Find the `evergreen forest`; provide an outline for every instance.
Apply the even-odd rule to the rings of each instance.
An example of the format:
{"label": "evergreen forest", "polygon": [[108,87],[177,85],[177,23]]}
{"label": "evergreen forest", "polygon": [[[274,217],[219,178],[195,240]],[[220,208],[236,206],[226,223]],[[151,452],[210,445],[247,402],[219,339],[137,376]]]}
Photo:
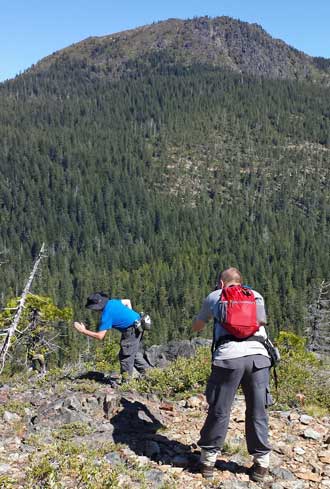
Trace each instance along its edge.
{"label": "evergreen forest", "polygon": [[[191,337],[191,323],[204,298],[214,287],[219,270],[235,265],[242,271],[244,282],[259,291],[265,298],[271,335],[276,337],[280,329],[304,335],[308,307],[315,299],[320,281],[329,280],[330,260],[330,87],[325,83],[301,79],[277,79],[235,72],[224,66],[194,61],[188,65],[175,60],[170,52],[163,49],[129,60],[120,76],[114,77],[105,69],[78,57],[61,57],[42,70],[33,69],[0,85],[0,241],[1,305],[20,294],[42,243],[46,244],[47,254],[33,288],[35,293],[51,297],[59,308],[72,307],[76,318],[95,325],[97,317],[83,308],[90,292],[101,290],[115,297],[130,298],[135,309],[150,312],[154,326],[147,339],[150,344]],[[60,325],[69,358],[75,358],[86,345],[86,338],[76,335],[69,324]],[[206,335],[211,336],[211,323]]]}

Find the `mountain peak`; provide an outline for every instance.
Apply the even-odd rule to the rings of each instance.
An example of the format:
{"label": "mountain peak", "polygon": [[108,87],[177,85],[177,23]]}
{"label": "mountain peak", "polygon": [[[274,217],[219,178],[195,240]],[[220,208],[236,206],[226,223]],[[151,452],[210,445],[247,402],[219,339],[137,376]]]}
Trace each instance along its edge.
{"label": "mountain peak", "polygon": [[196,64],[204,64],[214,68],[225,68],[235,72],[275,79],[295,79],[315,81],[329,78],[330,72],[329,67],[330,61],[311,57],[287,45],[284,41],[272,38],[259,24],[246,22],[226,16],[212,18],[205,16],[184,20],[174,18],[101,37],[90,37],[53,54],[39,62],[34,69],[40,71],[49,68],[56,61],[78,61],[94,67],[99,72],[116,78],[125,76],[126,68],[128,63],[144,61],[151,55],[161,55],[172,63],[185,66]]}

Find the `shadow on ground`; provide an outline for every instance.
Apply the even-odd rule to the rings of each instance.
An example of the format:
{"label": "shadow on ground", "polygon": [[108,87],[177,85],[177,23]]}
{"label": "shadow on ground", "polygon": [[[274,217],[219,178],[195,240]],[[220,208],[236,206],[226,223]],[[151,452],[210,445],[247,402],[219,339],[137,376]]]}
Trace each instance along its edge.
{"label": "shadow on ground", "polygon": [[109,377],[105,375],[101,372],[95,371],[90,371],[79,375],[75,377],[75,380],[91,380],[104,384],[109,384],[110,382]]}
{"label": "shadow on ground", "polygon": [[[186,445],[176,440],[171,440],[161,432],[165,427],[162,422],[161,416],[157,411],[153,412],[140,400],[134,400],[122,397],[121,402],[122,410],[111,418],[110,422],[113,426],[113,431],[112,435],[115,443],[126,444],[137,456],[145,456],[152,460],[162,464],[166,464],[184,468],[187,472],[196,473],[199,471],[199,457],[200,453],[195,446]],[[216,464],[216,469],[223,471],[229,471],[236,474],[241,473],[246,473],[246,467],[233,461],[218,460]]]}
{"label": "shadow on ground", "polygon": [[110,422],[114,428],[112,436],[115,443],[126,444],[136,455],[145,456],[159,463],[185,467],[198,460],[198,455],[193,452],[191,446],[183,444],[175,440],[171,440],[160,432],[166,427],[162,423],[161,416],[156,412],[152,412],[143,402],[122,397],[121,404],[124,409],[111,418]]}

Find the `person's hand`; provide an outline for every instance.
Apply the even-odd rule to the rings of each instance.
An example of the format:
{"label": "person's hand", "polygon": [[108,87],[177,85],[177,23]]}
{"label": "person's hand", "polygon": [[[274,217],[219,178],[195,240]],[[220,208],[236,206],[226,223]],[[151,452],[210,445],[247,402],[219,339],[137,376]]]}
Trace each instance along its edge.
{"label": "person's hand", "polygon": [[86,326],[82,323],[76,322],[75,321],[73,325],[74,327],[78,332],[82,333],[86,330]]}

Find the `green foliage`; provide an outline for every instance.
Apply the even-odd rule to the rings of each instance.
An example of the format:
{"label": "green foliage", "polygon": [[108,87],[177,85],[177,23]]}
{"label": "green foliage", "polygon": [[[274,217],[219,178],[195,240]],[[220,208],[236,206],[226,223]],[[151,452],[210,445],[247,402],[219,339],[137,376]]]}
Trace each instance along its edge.
{"label": "green foliage", "polygon": [[88,489],[115,489],[121,487],[119,484],[119,476],[126,474],[139,483],[144,487],[145,480],[144,473],[147,467],[141,467],[133,463],[125,464],[127,463],[119,464],[114,467],[103,458],[105,454],[119,449],[111,443],[101,444],[96,449],[90,448],[83,444],[78,445],[65,441],[61,441],[51,446],[44,446],[42,454],[36,453],[31,455],[29,464],[27,481],[25,485],[26,489],[62,489],[73,486]]}
{"label": "green foliage", "polygon": [[280,404],[291,406],[297,404],[297,394],[303,394],[305,397],[305,404],[323,407],[330,410],[330,386],[327,375],[321,360],[318,360],[314,353],[306,351],[306,339],[298,336],[292,333],[285,332],[281,332],[278,338],[277,342],[281,355],[281,362],[278,369],[279,377],[279,396],[278,400]]}
{"label": "green foliage", "polygon": [[15,487],[17,487],[16,481],[10,476],[4,475],[0,475],[0,489],[15,489]]}
{"label": "green foliage", "polygon": [[120,350],[119,342],[110,335],[108,334],[105,338],[102,344],[97,344],[95,351],[95,355],[92,362],[87,363],[86,367],[94,368],[99,371],[103,372],[116,371],[120,371],[120,367],[118,358],[119,348]]}
{"label": "green foliage", "polygon": [[[324,370],[325,366],[314,354],[307,351],[305,347],[306,339],[289,332],[281,332],[278,339],[277,343],[281,353],[281,362],[278,368],[279,385],[276,409],[278,405],[287,406],[297,405],[297,394],[304,394],[306,405],[314,405],[314,411],[316,406],[330,410],[330,387],[327,374],[328,370]],[[147,372],[146,378],[133,380],[123,386],[122,390],[135,389],[139,392],[148,393],[153,393],[166,398],[180,398],[192,395],[193,392],[202,392],[205,388],[211,367],[210,348],[199,348],[195,357],[187,359],[181,357],[164,369],[153,369]],[[275,397],[275,390],[274,385],[272,391]]]}
{"label": "green foliage", "polygon": [[138,380],[133,380],[123,386],[123,390],[133,388],[139,392],[150,393],[154,393],[162,397],[170,398],[171,397],[182,397],[190,395],[195,391],[199,391],[204,388],[211,369],[210,348],[199,348],[195,356],[189,359],[183,358],[179,358],[167,367],[162,369],[153,369],[148,371],[145,378]]}
{"label": "green foliage", "polygon": [[80,422],[75,422],[73,423],[68,423],[55,430],[52,435],[54,438],[62,440],[69,440],[73,438],[75,436],[82,436],[87,435],[91,433],[91,428],[86,423]]}
{"label": "green foliage", "polygon": [[319,405],[312,404],[308,404],[310,405],[304,406],[304,411],[309,415],[314,417],[315,418],[320,418],[325,417],[329,415],[329,408],[323,407]]}
{"label": "green foliage", "polygon": [[26,389],[26,385],[30,380],[32,373],[28,371],[22,371],[13,373],[12,368],[8,364],[1,375],[1,382],[5,384],[11,384],[15,385],[16,391],[19,392],[24,392]]}
{"label": "green foliage", "polygon": [[40,381],[42,384],[43,380],[45,383],[53,381],[57,381],[63,377],[63,371],[62,369],[58,367],[54,367],[54,368],[49,369],[46,373],[44,377],[39,379],[38,382]]}
{"label": "green foliage", "polygon": [[97,382],[88,381],[90,382],[79,381],[76,381],[75,385],[74,385],[70,388],[74,391],[83,392],[91,394],[97,392],[99,388],[99,384],[97,384]]}
{"label": "green foliage", "polygon": [[[191,320],[200,307],[203,298],[213,285],[219,269],[232,265],[241,268],[245,280],[265,296],[273,337],[285,324],[289,330],[302,334],[310,287],[330,269],[329,239],[330,205],[329,145],[330,123],[329,87],[289,80],[269,80],[234,73],[202,63],[206,58],[198,50],[191,66],[186,64],[187,48],[180,56],[173,48],[138,56],[135,44],[124,43],[128,58],[118,70],[111,68],[112,48],[104,39],[77,57],[74,46],[45,70],[32,71],[0,87],[0,133],[3,149],[0,155],[0,252],[4,252],[3,277],[0,286],[0,297],[13,297],[25,281],[41,241],[47,242],[48,256],[34,286],[43,294],[52,296],[59,307],[74,303],[75,315],[95,326],[98,318],[84,309],[85,297],[94,290],[103,290],[117,297],[129,297],[135,308],[150,312],[155,326],[146,339],[151,345],[189,336]],[[56,361],[60,364],[77,359],[86,351],[86,340],[65,323]]]}
{"label": "green foliage", "polygon": [[245,439],[243,439],[238,442],[235,440],[228,438],[229,439],[225,441],[222,451],[222,453],[225,453],[231,455],[239,453],[243,456],[248,456],[248,453]]}
{"label": "green foliage", "polygon": [[47,455],[41,458],[38,464],[34,466],[30,472],[30,477],[35,485],[34,487],[44,487],[48,489],[53,488],[57,489],[57,487],[61,489],[61,485],[58,485],[57,482],[58,481],[56,473],[56,468]]}
{"label": "green foliage", "polygon": [[[29,294],[26,299],[24,309],[19,326],[23,329],[27,325],[30,320],[31,313],[34,309],[38,311],[41,319],[48,322],[61,321],[59,320],[66,321],[72,320],[73,314],[72,309],[69,307],[60,308],[55,305],[50,297],[48,297],[37,295]],[[0,325],[4,325],[7,320],[13,317],[13,310],[17,307],[20,297],[9,299],[4,310],[0,314]]]}
{"label": "green foliage", "polygon": [[[97,452],[89,449],[83,445],[77,445],[65,442],[61,442],[54,445],[44,452],[42,456],[36,454],[31,456],[31,464],[28,470],[27,488],[50,488],[61,489],[67,485],[61,482],[65,479],[68,481],[75,480],[77,487],[83,487],[87,489],[96,489],[116,487],[117,476],[102,459],[102,448],[100,449],[99,456],[101,460],[96,465]],[[113,486],[109,485],[108,481],[114,484]]]}
{"label": "green foliage", "polygon": [[[53,342],[53,338],[57,338],[60,334],[59,328],[63,327],[63,323],[71,320],[73,315],[72,309],[68,307],[60,308],[55,305],[50,297],[46,297],[38,295],[29,294],[26,299],[23,311],[16,331],[12,338],[12,347],[15,349],[14,362],[10,365],[9,372],[20,370],[22,365],[28,361],[31,363],[37,358],[41,359],[44,364],[45,356],[50,354],[53,350],[57,348],[57,344]],[[12,322],[20,300],[20,298],[12,298],[8,300],[6,307],[0,313],[0,328],[7,328]]]}
{"label": "green foliage", "polygon": [[1,403],[0,408],[0,417],[2,417],[5,411],[12,412],[10,413],[15,413],[20,416],[24,416],[26,414],[25,411],[26,408],[31,408],[31,404],[27,402],[18,401],[18,400],[9,399],[8,401]]}

